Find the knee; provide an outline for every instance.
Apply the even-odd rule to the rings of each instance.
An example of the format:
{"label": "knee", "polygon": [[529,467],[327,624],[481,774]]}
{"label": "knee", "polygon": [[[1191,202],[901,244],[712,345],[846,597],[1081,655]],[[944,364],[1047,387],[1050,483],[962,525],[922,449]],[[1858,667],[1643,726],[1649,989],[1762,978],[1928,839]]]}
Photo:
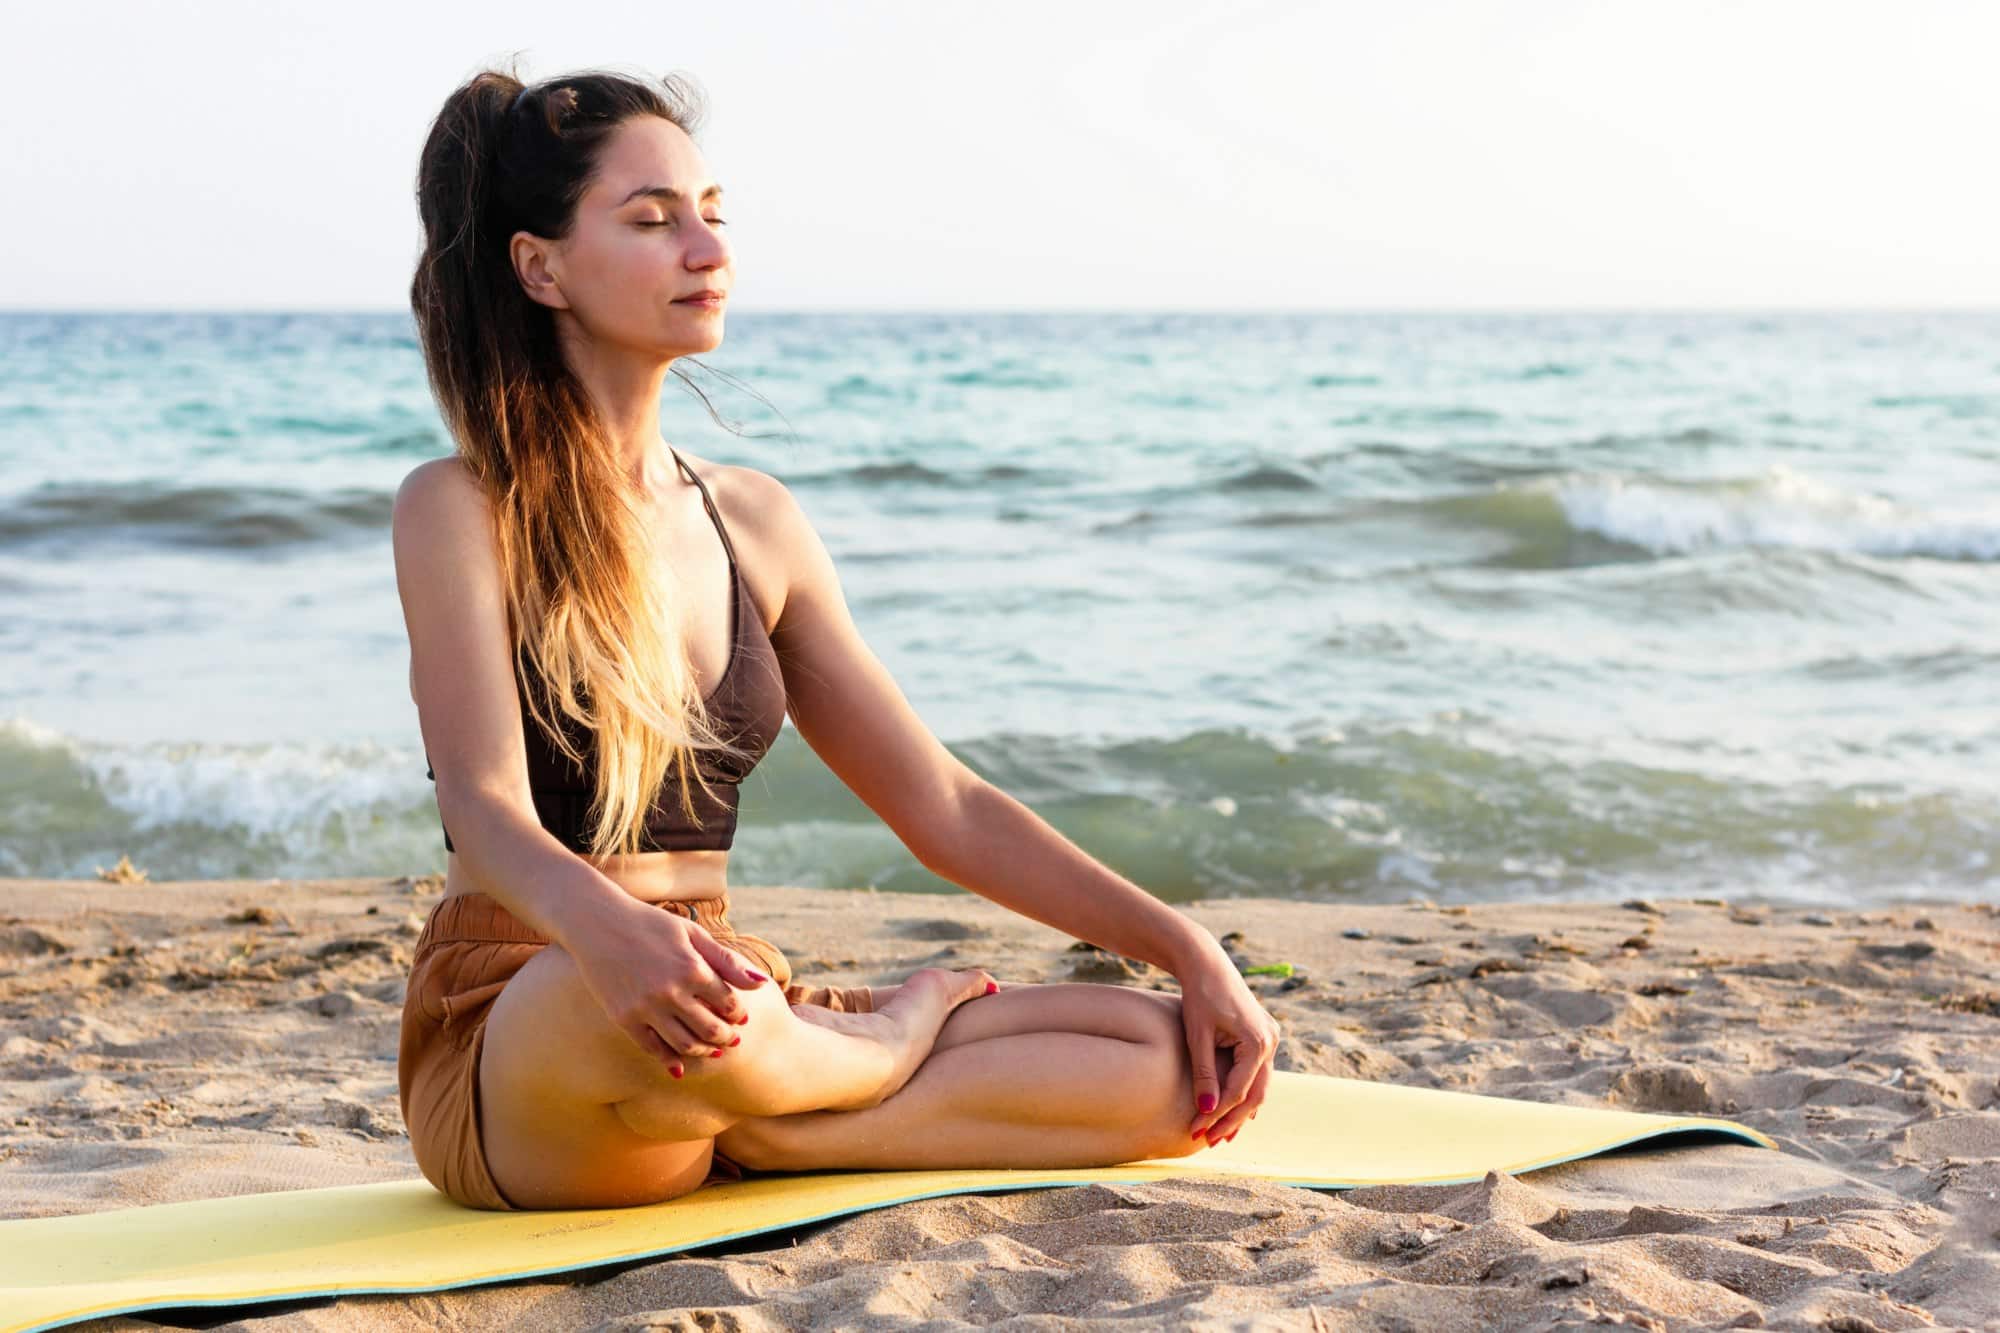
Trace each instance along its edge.
{"label": "knee", "polygon": [[1190,1127],[1196,1116],[1192,1063],[1183,1027],[1178,996],[1147,992],[1151,1001],[1144,1006],[1146,1038],[1123,1104],[1133,1112],[1128,1127],[1133,1137],[1134,1158],[1185,1157],[1206,1145],[1191,1136]]}

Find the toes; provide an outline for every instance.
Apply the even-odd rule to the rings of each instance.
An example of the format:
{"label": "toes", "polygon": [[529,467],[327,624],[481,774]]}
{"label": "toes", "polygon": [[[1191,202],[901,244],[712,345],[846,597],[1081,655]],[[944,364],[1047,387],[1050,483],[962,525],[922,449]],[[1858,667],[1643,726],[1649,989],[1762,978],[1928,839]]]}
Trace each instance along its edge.
{"label": "toes", "polygon": [[936,973],[950,999],[951,1003],[955,1004],[997,992],[1000,987],[996,979],[984,969],[960,969],[929,968],[920,970]]}

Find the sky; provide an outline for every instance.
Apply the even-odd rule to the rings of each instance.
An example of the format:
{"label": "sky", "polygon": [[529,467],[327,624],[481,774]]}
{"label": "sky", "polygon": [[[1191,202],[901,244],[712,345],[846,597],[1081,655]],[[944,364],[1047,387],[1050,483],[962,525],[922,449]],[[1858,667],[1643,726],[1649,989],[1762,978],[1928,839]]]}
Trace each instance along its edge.
{"label": "sky", "polygon": [[727,193],[737,310],[1047,310],[1901,308],[2000,306],[2000,175],[1991,164],[2000,111],[2000,5],[1984,0],[1497,0],[904,3],[575,4],[69,0],[10,4],[0,241],[13,258],[0,309],[403,309],[420,236],[412,191],[418,148],[443,98],[479,68],[517,62],[531,81],[583,66],[694,77],[709,105],[697,143]]}

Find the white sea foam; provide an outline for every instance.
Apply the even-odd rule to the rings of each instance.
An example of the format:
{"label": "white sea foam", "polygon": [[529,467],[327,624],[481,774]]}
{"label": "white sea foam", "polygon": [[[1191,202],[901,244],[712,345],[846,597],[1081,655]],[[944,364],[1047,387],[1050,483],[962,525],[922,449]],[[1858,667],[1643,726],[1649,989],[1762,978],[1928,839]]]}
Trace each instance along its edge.
{"label": "white sea foam", "polygon": [[1992,503],[1950,511],[1920,508],[1872,494],[1846,490],[1812,478],[1789,467],[1777,466],[1756,480],[1691,485],[1599,475],[1568,478],[1554,486],[1555,497],[1573,527],[1660,553],[1683,553],[1712,548],[1762,546],[1979,561],[2000,559],[2000,506]]}
{"label": "white sea foam", "polygon": [[[13,835],[41,839],[43,827],[62,829],[86,818],[103,828],[107,845],[171,833],[178,851],[217,873],[242,873],[228,867],[254,845],[264,857],[285,856],[296,873],[324,873],[368,859],[370,847],[392,831],[384,823],[422,806],[429,793],[419,753],[371,743],[297,743],[234,745],[199,742],[111,742],[78,738],[25,717],[0,718],[0,762],[21,766],[37,762],[36,801],[53,814],[0,823],[0,842]],[[45,866],[37,873],[85,873],[96,851],[85,850],[73,865]]]}

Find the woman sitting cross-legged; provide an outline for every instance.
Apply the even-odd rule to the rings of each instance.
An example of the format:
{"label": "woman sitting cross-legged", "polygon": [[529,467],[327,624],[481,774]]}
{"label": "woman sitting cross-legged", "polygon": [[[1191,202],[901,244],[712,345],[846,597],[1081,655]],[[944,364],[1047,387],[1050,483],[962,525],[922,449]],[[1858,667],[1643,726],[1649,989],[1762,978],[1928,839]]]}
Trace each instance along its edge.
{"label": "woman sitting cross-legged", "polygon": [[[396,576],[412,653],[411,683],[445,832],[445,893],[418,937],[403,1015],[398,1067],[403,1109],[419,1167],[450,1197],[477,1208],[571,1208],[652,1203],[757,1169],[1081,1166],[1185,1154],[1234,1135],[1264,1098],[1278,1033],[1212,935],[1086,854],[952,756],[925,727],[855,628],[826,549],[790,491],[770,474],[684,455],[660,437],[659,390],[676,359],[718,347],[736,269],[684,86],[592,71],[531,86],[487,70],[450,94],[422,149],[416,190],[426,239],[410,292],[427,373],[457,451],[413,469],[397,494],[392,521]],[[983,971],[924,968],[892,988],[812,986],[796,980],[781,950],[731,923],[725,873],[741,782],[774,743],[787,714],[812,750],[936,873],[1021,914],[1174,973],[1181,995],[1094,984],[998,984]]]}

